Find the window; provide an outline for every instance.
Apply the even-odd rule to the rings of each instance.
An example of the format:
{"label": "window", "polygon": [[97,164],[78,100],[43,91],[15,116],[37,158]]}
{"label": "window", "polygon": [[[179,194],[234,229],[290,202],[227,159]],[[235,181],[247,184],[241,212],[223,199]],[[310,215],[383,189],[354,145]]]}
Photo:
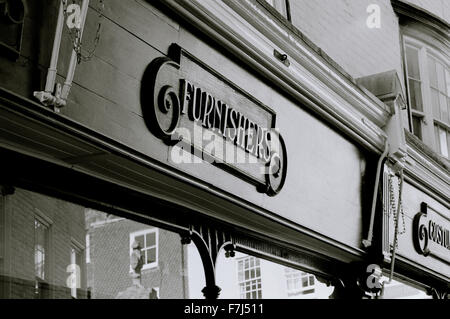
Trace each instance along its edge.
{"label": "window", "polygon": [[405,47],[406,76],[408,86],[411,128],[412,132],[425,143],[430,146],[443,157],[449,158],[450,142],[450,60],[448,56],[430,47],[419,41],[409,38],[405,38]]}
{"label": "window", "polygon": [[86,236],[86,263],[90,263],[91,262],[90,255],[90,236],[88,233]]}
{"label": "window", "polygon": [[34,293],[36,299],[46,299],[50,298],[51,293],[50,286],[48,282],[49,276],[49,234],[50,224],[42,219],[35,216],[34,223],[34,264],[35,272],[35,289]]}
{"label": "window", "polygon": [[290,18],[289,5],[287,0],[265,0],[265,2],[272,6],[274,8],[284,17],[289,20],[290,20]]}
{"label": "window", "polygon": [[261,279],[261,275],[260,260],[255,257],[250,256],[245,258],[238,260],[238,279],[240,291],[240,299],[262,299]]}
{"label": "window", "polygon": [[0,272],[2,268],[2,266],[1,262],[4,257],[5,251],[5,241],[6,237],[5,232],[5,213],[3,208],[4,203],[4,199],[2,195],[0,193]]}
{"label": "window", "polygon": [[71,267],[70,271],[72,272],[71,277],[72,280],[71,285],[71,295],[73,298],[77,298],[77,289],[81,289],[82,271],[82,267],[83,263],[82,258],[82,248],[77,244],[73,242],[70,251],[70,261]]}
{"label": "window", "polygon": [[48,266],[48,240],[49,226],[37,219],[35,219],[35,229],[34,238],[35,246],[34,250],[35,270],[35,276],[39,279],[45,281],[49,275],[47,270]]}
{"label": "window", "polygon": [[141,252],[144,259],[144,263],[143,270],[155,267],[158,265],[158,229],[154,228],[146,230],[140,231],[130,234],[130,255],[132,251],[132,245],[134,241],[139,242],[141,248]]}
{"label": "window", "polygon": [[315,292],[315,279],[314,275],[313,275],[290,268],[285,268],[285,272],[287,281],[287,291],[289,297],[302,294],[303,295],[307,294],[311,294]]}

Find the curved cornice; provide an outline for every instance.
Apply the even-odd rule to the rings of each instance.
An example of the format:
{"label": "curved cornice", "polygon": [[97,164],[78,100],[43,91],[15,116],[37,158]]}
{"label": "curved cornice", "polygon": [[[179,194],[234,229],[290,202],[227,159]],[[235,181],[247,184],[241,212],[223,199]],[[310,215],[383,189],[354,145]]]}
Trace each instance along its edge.
{"label": "curved cornice", "polygon": [[427,26],[448,40],[450,36],[450,23],[426,10],[415,5],[401,0],[391,0],[391,3],[394,10],[401,18],[405,18],[411,21],[416,21],[421,23]]}
{"label": "curved cornice", "polygon": [[405,168],[406,178],[417,187],[440,202],[449,209],[450,205],[449,199],[450,197],[450,180],[448,166],[448,162],[444,159],[439,159],[437,155],[413,135],[405,130],[405,133],[407,145],[407,152],[408,156],[406,160],[406,164]]}

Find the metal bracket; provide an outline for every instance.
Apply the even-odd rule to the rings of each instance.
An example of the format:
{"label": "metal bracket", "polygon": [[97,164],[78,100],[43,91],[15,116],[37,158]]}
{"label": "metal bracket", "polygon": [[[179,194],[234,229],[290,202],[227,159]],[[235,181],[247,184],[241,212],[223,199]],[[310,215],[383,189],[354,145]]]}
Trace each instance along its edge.
{"label": "metal bracket", "polygon": [[198,250],[203,264],[205,274],[206,286],[202,291],[206,299],[218,299],[221,289],[216,285],[215,270],[218,257],[221,250],[225,250],[225,256],[228,258],[235,256],[235,245],[232,241],[231,236],[210,226],[200,225],[190,225],[190,231],[181,235],[181,243],[184,245],[194,243]]}

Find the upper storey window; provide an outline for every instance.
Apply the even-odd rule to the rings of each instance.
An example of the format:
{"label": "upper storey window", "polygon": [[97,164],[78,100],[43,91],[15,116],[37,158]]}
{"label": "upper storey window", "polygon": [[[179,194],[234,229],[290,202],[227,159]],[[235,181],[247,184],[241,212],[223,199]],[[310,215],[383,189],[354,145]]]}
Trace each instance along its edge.
{"label": "upper storey window", "polygon": [[409,109],[409,130],[437,154],[448,159],[450,151],[450,28],[449,21],[426,10],[420,6],[411,4],[407,1],[399,0],[391,0],[392,7],[398,15],[403,45],[405,80]]}
{"label": "upper storey window", "polygon": [[444,157],[449,158],[450,146],[450,59],[448,53],[443,51],[438,50],[422,42],[405,36],[405,50],[406,74],[409,98],[411,129],[414,134],[437,152]]}

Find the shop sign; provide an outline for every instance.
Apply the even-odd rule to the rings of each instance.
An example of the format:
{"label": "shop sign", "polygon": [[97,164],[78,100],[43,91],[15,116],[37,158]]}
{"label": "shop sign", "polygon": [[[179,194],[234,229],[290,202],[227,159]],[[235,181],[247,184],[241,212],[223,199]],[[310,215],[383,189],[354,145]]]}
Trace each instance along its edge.
{"label": "shop sign", "polygon": [[[149,130],[160,139],[172,146],[171,161],[175,163],[199,162],[207,161],[257,186],[258,190],[272,196],[277,195],[284,185],[287,169],[287,157],[285,144],[276,127],[276,115],[274,111],[199,59],[174,43],[169,50],[170,55],[154,59],[149,65],[142,78],[141,100],[144,119]],[[180,151],[194,155],[188,158],[179,156]]]}
{"label": "shop sign", "polygon": [[447,263],[450,263],[450,219],[442,213],[432,208],[425,203],[421,203],[421,211],[414,217],[413,226],[414,245],[417,252],[422,255],[439,259]]}

